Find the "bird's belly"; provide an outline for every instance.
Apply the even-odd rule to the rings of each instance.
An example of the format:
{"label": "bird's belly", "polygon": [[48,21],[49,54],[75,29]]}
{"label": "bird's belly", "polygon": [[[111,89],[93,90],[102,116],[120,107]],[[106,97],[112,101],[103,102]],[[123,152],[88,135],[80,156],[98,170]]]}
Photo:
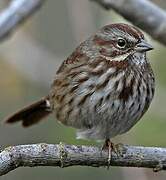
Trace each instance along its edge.
{"label": "bird's belly", "polygon": [[[135,105],[129,105],[127,102],[125,105],[119,100],[114,100],[108,104],[103,104],[100,108],[99,106],[95,113],[93,109],[93,103],[89,109],[85,107],[83,111],[84,111],[82,115],[81,113],[79,118],[81,122],[83,122],[81,130],[79,130],[77,134],[78,138],[82,138],[101,139],[110,138],[123,133],[129,130],[139,119],[142,114],[143,110],[143,104],[141,109],[138,104],[135,103]],[[124,107],[127,106],[129,107]]]}
{"label": "bird's belly", "polygon": [[137,91],[130,96],[129,96],[127,100],[117,98],[116,96],[110,96],[109,99],[107,94],[99,94],[101,95],[92,94],[88,101],[86,101],[86,102],[82,108],[81,112],[78,117],[82,127],[78,131],[77,136],[78,138],[89,139],[100,139],[111,138],[119,134],[125,133],[126,132],[135,125],[137,121],[141,118],[148,108],[151,102],[153,96],[152,93],[148,94],[142,90],[139,91]]}
{"label": "bird's belly", "polygon": [[[97,88],[92,86],[90,80],[85,82],[77,88],[73,94],[69,93],[73,87],[62,90],[60,95],[58,95],[54,102],[55,110],[57,119],[64,124],[70,126],[74,127],[78,129],[77,137],[85,139],[101,139],[110,138],[120,134],[124,133],[130,129],[141,117],[145,113],[148,108],[153,97],[153,91],[151,87],[150,81],[145,81],[149,84],[145,84],[144,80],[141,78],[141,83],[135,82],[135,86],[133,86],[131,91],[128,87],[121,86],[120,75],[118,81],[118,86],[114,89],[116,81],[110,80],[105,88]],[[148,86],[146,91],[145,86]],[[128,91],[130,93],[127,95]],[[59,99],[59,101],[56,100]]]}

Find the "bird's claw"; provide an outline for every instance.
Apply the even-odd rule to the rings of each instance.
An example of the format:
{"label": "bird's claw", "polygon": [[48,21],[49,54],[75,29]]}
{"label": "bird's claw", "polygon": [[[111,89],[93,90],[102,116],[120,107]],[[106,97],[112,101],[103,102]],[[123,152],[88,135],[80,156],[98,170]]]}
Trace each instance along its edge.
{"label": "bird's claw", "polygon": [[121,149],[122,145],[123,144],[116,144],[116,145],[109,140],[111,139],[107,139],[104,144],[102,148],[102,152],[104,150],[108,150],[108,163],[107,168],[108,170],[111,162],[112,156],[112,152],[114,152],[115,153],[117,157],[119,157],[123,156],[122,147]]}

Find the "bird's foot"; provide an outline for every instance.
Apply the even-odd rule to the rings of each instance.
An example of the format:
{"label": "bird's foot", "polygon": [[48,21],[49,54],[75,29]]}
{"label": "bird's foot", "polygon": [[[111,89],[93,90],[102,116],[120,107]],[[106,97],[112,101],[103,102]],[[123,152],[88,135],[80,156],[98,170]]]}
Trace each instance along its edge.
{"label": "bird's foot", "polygon": [[106,139],[104,144],[102,148],[102,152],[104,150],[108,150],[108,162],[107,169],[109,169],[110,164],[112,157],[112,152],[114,152],[117,156],[118,157],[123,155],[123,154],[120,147],[123,145],[119,144],[115,145],[114,143],[109,140],[111,139]]}

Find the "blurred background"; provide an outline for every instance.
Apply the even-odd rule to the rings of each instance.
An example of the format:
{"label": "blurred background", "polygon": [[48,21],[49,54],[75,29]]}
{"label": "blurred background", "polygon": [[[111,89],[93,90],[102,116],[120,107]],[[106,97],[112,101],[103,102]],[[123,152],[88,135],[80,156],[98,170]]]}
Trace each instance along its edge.
{"label": "blurred background", "polygon": [[[39,124],[26,129],[22,128],[20,124],[16,124],[12,126],[3,124],[3,119],[20,108],[46,95],[49,91],[49,87],[56,72],[62,61],[68,57],[78,44],[92,34],[98,29],[104,25],[116,22],[126,22],[123,18],[111,11],[106,11],[96,4],[87,0],[62,0],[60,1],[48,0],[44,5],[40,11],[39,11],[14,33],[11,37],[0,44],[0,118],[1,122],[0,129],[0,144],[1,148],[13,145],[39,143],[43,142],[48,143],[56,143],[63,142],[67,144],[87,144],[101,146],[101,144],[75,139],[75,130],[60,124],[51,116]],[[142,120],[127,133],[114,139],[113,142],[117,143],[120,142],[126,144],[150,146],[166,146],[166,84],[166,54],[165,47],[154,41],[147,35],[147,38],[156,49],[148,54],[156,76],[156,91],[154,100],[148,112],[143,116]],[[51,180],[80,179],[85,179],[90,178],[91,180],[108,179],[118,180],[120,179],[129,180],[137,179],[146,180],[152,179],[166,180],[166,172],[153,173],[151,169],[110,167],[110,169],[104,168],[77,167],[71,167],[62,169],[57,167],[19,168],[0,178],[4,180],[38,179],[43,180],[47,179]],[[154,2],[165,9],[166,7],[166,0],[155,0]],[[1,10],[8,5],[8,1],[4,0],[0,0],[0,8]]]}

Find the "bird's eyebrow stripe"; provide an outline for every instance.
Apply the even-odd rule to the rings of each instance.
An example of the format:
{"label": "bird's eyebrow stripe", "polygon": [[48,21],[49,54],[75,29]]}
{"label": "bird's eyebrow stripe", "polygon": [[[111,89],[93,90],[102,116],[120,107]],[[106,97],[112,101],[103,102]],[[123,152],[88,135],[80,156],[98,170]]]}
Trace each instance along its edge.
{"label": "bird's eyebrow stripe", "polygon": [[99,38],[96,34],[96,37],[95,35],[93,41],[97,44],[102,46],[103,45],[109,45],[114,41],[112,40],[105,40],[100,37]]}
{"label": "bird's eyebrow stripe", "polygon": [[133,33],[129,33],[126,31],[124,31],[118,28],[114,28],[112,31],[113,34],[117,36],[121,37],[127,40],[133,41],[134,42],[138,41],[138,38],[135,37],[131,34]]}

